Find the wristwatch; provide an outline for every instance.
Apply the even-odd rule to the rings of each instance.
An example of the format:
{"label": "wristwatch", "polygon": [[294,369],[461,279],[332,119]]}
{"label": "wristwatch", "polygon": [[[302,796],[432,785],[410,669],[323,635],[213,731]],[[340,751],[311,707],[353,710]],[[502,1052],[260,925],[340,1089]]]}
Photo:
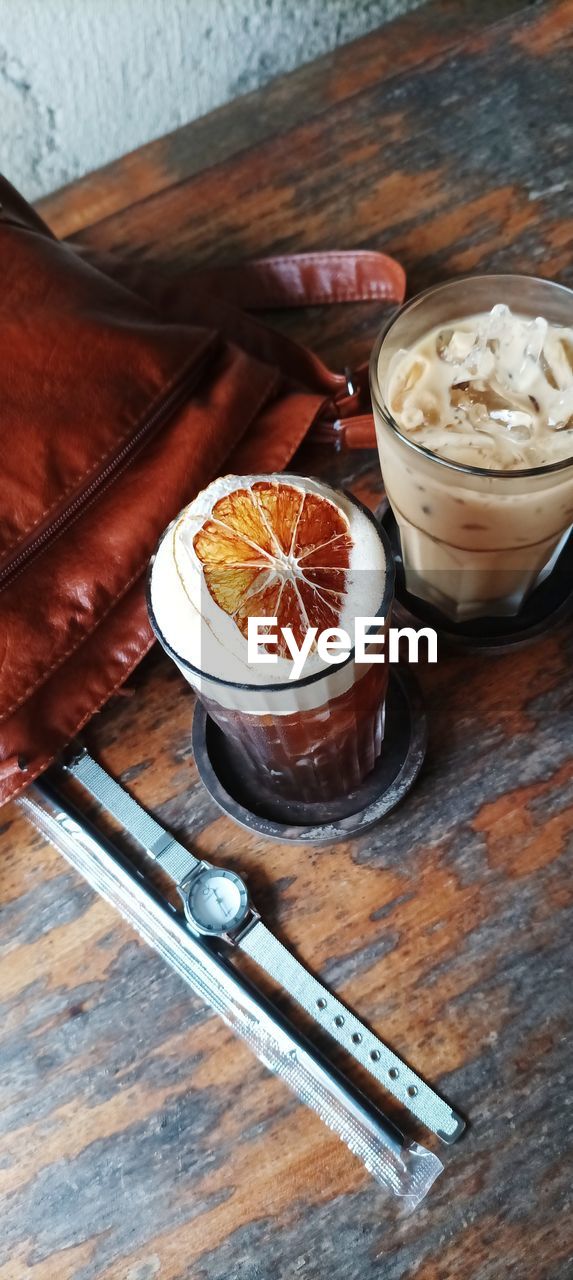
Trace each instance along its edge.
{"label": "wristwatch", "polygon": [[425,1082],[304,967],[264,924],[252,903],[245,883],[234,870],[222,868],[195,857],[140,806],[119,783],[82,748],[62,766],[121,824],[127,834],[141,845],[155,862],[176,883],[188,924],[196,934],[210,936],[249,955],[340,1045],[349,1053],[421,1122],[449,1145],[459,1137],[465,1126],[464,1120]]}

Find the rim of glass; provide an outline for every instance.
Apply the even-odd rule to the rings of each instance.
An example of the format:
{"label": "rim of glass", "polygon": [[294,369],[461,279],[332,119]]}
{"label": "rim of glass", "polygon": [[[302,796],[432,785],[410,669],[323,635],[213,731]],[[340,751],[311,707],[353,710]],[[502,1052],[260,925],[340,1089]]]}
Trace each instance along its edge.
{"label": "rim of glass", "polygon": [[570,296],[572,305],[572,323],[573,319],[573,288],[545,278],[516,273],[485,273],[478,275],[465,275],[430,287],[417,294],[395,312],[378,333],[370,358],[369,370],[371,395],[376,407],[387,425],[402,441],[416,453],[422,454],[432,462],[463,474],[506,480],[553,474],[573,465],[573,454],[567,459],[533,468],[502,470],[477,467],[448,460],[412,440],[401,431],[383,400],[378,377],[378,365],[380,352],[385,338],[401,317],[423,299],[438,292],[445,292],[467,283],[488,280],[494,281],[521,280],[548,286]]}
{"label": "rim of glass", "polygon": [[[179,665],[204,680],[218,685],[255,693],[260,692],[276,692],[308,686],[323,678],[331,668],[329,664],[319,671],[295,680],[287,680],[280,683],[255,684],[230,680],[204,671],[179,654],[164,636],[158,624],[154,613],[151,596],[151,583],[154,563],[160,545],[178,520],[181,513],[177,514],[163,532],[148,566],[146,581],[146,601],[149,618],[153,632],[168,655]],[[384,592],[382,601],[374,617],[385,618],[394,596],[395,576],[395,563],[389,539],[380,522],[371,511],[350,492],[325,485],[334,493],[341,493],[366,515],[375,529],[385,551],[386,567]],[[352,646],[351,650],[343,662],[332,664],[337,670],[341,670],[353,660],[356,646]]]}

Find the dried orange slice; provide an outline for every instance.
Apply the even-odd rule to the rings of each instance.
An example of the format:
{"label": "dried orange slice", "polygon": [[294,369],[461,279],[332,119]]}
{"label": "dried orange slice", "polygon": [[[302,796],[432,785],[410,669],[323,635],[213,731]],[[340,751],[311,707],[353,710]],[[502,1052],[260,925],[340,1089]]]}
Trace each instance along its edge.
{"label": "dried orange slice", "polygon": [[318,632],[338,625],[344,604],[352,543],[347,517],[335,504],[323,495],[276,480],[257,480],[248,487],[238,487],[215,502],[209,515],[193,539],[194,550],[202,566],[205,584],[217,605],[232,617],[243,636],[247,636],[249,616],[276,617],[280,640],[277,649],[279,656],[289,656],[279,628],[290,626],[299,647],[309,628],[316,627]]}

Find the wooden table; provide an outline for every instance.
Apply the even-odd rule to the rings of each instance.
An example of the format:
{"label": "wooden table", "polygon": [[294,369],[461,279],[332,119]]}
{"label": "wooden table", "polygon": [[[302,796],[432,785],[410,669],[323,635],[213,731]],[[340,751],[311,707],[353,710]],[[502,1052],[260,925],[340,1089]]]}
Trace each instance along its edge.
{"label": "wooden table", "polygon": [[[413,794],[383,825],[358,841],[315,852],[259,842],[219,815],[197,779],[190,750],[191,694],[170,662],[155,652],[132,680],[133,698],[118,698],[94,723],[90,741],[105,763],[198,852],[245,870],[267,916],[290,946],[470,1117],[472,1128],[463,1143],[445,1152],[446,1171],[416,1215],[396,1223],[388,1201],[344,1146],[292,1097],[34,833],[14,806],[2,813],[0,872],[3,941],[1,1051],[4,1103],[0,1157],[1,1213],[0,1280],[375,1280],[565,1279],[572,1274],[571,1189],[571,967],[572,692],[570,635],[563,631],[505,658],[447,657],[421,673],[432,727],[427,765]],[[174,270],[193,261],[231,261],[265,251],[364,246],[386,248],[405,262],[411,291],[456,273],[497,269],[536,272],[571,283],[571,3],[454,3],[441,0],[43,200],[41,209],[58,233],[161,261]],[[365,355],[382,316],[367,306],[286,316],[281,322],[341,364]],[[373,455],[323,455],[313,465],[376,500],[381,480]]]}

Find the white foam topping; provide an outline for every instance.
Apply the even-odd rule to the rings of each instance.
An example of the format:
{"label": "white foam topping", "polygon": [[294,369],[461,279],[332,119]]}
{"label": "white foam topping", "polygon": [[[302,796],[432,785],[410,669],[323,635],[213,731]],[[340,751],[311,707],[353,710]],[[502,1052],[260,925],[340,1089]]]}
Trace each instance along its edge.
{"label": "white foam topping", "polygon": [[[153,615],[159,631],[182,664],[188,663],[207,677],[214,676],[236,684],[264,685],[288,683],[293,664],[289,658],[281,657],[274,664],[248,663],[247,640],[232,616],[217,604],[205,582],[203,565],[194,548],[194,539],[220,499],[236,490],[250,489],[255,482],[271,482],[293,486],[301,495],[316,494],[333,504],[341,514],[351,541],[344,594],[329,598],[341,605],[338,626],[353,635],[356,616],[376,616],[383,601],[386,575],[386,562],[383,544],[371,519],[346,496],[324,484],[294,475],[281,474],[274,476],[227,476],[218,478],[197,496],[180,514],[162,537],[153,565],[150,590]],[[304,665],[303,678],[328,666],[314,650]],[[283,557],[276,569],[284,574],[299,571],[294,557]]]}

